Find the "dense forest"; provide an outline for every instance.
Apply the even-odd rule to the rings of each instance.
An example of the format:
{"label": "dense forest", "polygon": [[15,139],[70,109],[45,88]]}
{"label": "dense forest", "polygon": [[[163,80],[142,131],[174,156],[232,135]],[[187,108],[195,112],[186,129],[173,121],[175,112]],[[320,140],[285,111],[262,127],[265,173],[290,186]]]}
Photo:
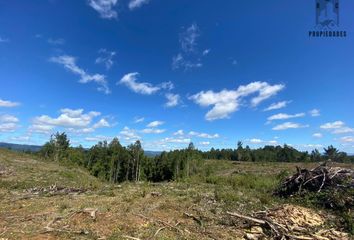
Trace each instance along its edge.
{"label": "dense forest", "polygon": [[249,146],[243,147],[242,142],[238,142],[236,149],[215,149],[213,148],[209,151],[203,152],[195,148],[192,142],[186,149],[163,152],[159,155],[154,157],[147,157],[144,153],[140,141],[138,141],[126,147],[122,146],[116,137],[109,143],[105,141],[100,142],[89,149],[85,149],[82,147],[70,147],[70,141],[65,133],[56,133],[42,148],[39,153],[42,156],[53,161],[69,163],[81,166],[89,170],[91,174],[102,179],[115,183],[126,181],[140,181],[142,180],[154,182],[176,180],[191,176],[199,171],[204,159],[214,159],[238,161],[261,162],[300,162],[329,160],[347,162],[354,162],[353,158],[331,146],[325,149],[323,155],[317,150],[310,152],[301,152],[287,145],[281,146],[267,146],[257,149],[251,149]]}

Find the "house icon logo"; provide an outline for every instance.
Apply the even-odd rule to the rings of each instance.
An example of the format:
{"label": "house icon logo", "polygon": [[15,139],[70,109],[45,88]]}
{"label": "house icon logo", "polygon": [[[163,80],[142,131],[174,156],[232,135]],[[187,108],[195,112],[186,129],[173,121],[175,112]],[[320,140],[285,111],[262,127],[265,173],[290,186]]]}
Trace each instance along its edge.
{"label": "house icon logo", "polygon": [[332,30],[338,27],[339,27],[339,0],[316,0],[316,28],[319,30]]}
{"label": "house icon logo", "polygon": [[342,38],[347,36],[347,32],[339,28],[340,26],[340,13],[339,15],[340,7],[339,0],[315,0],[316,12],[316,24],[313,30],[309,30],[309,37],[332,37],[330,38],[336,37],[340,37]]}

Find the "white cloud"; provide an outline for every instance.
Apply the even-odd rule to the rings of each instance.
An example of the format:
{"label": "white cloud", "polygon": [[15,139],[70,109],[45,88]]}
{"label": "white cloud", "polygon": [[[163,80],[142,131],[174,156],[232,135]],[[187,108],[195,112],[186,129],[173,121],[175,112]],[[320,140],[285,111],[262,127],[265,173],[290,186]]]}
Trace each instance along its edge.
{"label": "white cloud", "polygon": [[105,141],[110,142],[113,138],[113,137],[98,135],[99,136],[86,137],[85,140],[91,142],[101,142]]}
{"label": "white cloud", "polygon": [[210,145],[210,142],[208,141],[202,141],[204,142],[199,142],[199,145],[206,146]]}
{"label": "white cloud", "polygon": [[342,121],[334,121],[336,122],[332,122],[326,123],[320,126],[320,128],[327,130],[334,134],[354,133],[354,129],[350,127],[346,126],[346,124]]}
{"label": "white cloud", "polygon": [[320,116],[320,110],[316,109],[312,109],[314,110],[309,111],[309,113],[312,117],[316,117]]}
{"label": "white cloud", "polygon": [[166,94],[165,95],[166,99],[167,97],[167,101],[165,105],[167,107],[173,107],[177,106],[180,103],[181,99],[180,101],[180,96],[177,94],[168,93]]}
{"label": "white cloud", "polygon": [[305,115],[305,113],[300,113],[291,115],[283,113],[278,113],[280,114],[276,114],[271,116],[267,118],[268,121],[279,120],[283,120],[287,119],[294,118],[304,117]]}
{"label": "white cloud", "polygon": [[114,64],[114,63],[113,59],[116,54],[117,53],[113,51],[109,51],[105,49],[100,49],[99,52],[100,56],[95,60],[96,64],[104,64],[107,70],[109,70]]}
{"label": "white cloud", "polygon": [[19,119],[16,117],[12,115],[7,114],[4,114],[0,115],[0,122],[10,122],[15,123],[19,122]]}
{"label": "white cloud", "polygon": [[4,114],[2,115],[0,115],[0,132],[14,132],[18,127],[17,122],[19,122],[18,118],[12,115]]}
{"label": "white cloud", "polygon": [[184,135],[184,131],[181,129],[179,130],[174,133],[173,134],[173,135],[177,136],[180,135],[178,136],[183,136]]}
{"label": "white cloud", "polygon": [[143,6],[144,5],[149,3],[149,0],[130,0],[129,4],[128,5],[128,6],[130,10],[134,10]]}
{"label": "white cloud", "polygon": [[284,108],[290,103],[292,102],[290,101],[280,101],[282,102],[273,103],[265,109],[263,110],[266,111],[276,110],[279,109]]}
{"label": "white cloud", "polygon": [[101,119],[96,123],[93,125],[93,128],[96,128],[94,129],[98,128],[111,127],[111,124],[105,119],[103,118]]}
{"label": "white cloud", "polygon": [[136,130],[132,129],[128,128],[130,127],[125,126],[121,132],[120,130],[120,136],[125,140],[129,141],[133,141],[141,139],[142,138],[138,135]]}
{"label": "white cloud", "polygon": [[101,113],[92,111],[87,113],[83,113],[84,109],[71,110],[73,109],[62,109],[60,110],[61,114],[56,118],[53,118],[47,115],[44,115],[37,117],[33,120],[34,124],[63,127],[82,128],[89,126],[93,118],[99,116],[100,114]]}
{"label": "white cloud", "polygon": [[192,52],[196,50],[197,42],[198,37],[199,39],[200,34],[200,30],[197,24],[193,23],[193,24],[180,34],[180,43],[183,51],[186,52]]}
{"label": "white cloud", "polygon": [[111,19],[113,18],[117,18],[118,15],[116,11],[113,9],[116,5],[118,1],[119,0],[89,0],[88,2],[90,6],[100,14],[101,18]]}
{"label": "white cloud", "polygon": [[0,132],[14,132],[17,128],[18,127],[16,123],[11,122],[7,122],[5,123],[1,123],[0,126]]}
{"label": "white cloud", "polygon": [[167,130],[163,129],[151,128],[145,128],[147,129],[143,129],[142,132],[142,133],[151,134],[160,134],[165,132]]}
{"label": "white cloud", "polygon": [[146,119],[143,117],[139,117],[141,118],[136,117],[134,120],[135,123],[140,123],[144,121]]}
{"label": "white cloud", "polygon": [[350,143],[354,142],[354,137],[352,136],[346,136],[344,137],[343,137],[339,140],[342,142],[346,143]]}
{"label": "white cloud", "polygon": [[314,133],[312,136],[316,138],[322,138],[323,136],[323,134],[321,133]]}
{"label": "white cloud", "polygon": [[230,118],[230,114],[238,110],[240,106],[241,101],[243,98],[255,93],[259,95],[251,99],[251,105],[254,107],[261,103],[263,101],[267,99],[276,94],[284,88],[284,85],[280,84],[276,85],[271,85],[266,82],[253,82],[247,85],[243,85],[239,86],[236,90],[223,90],[219,92],[215,92],[210,90],[206,92],[202,91],[194,95],[189,98],[199,105],[205,107],[209,106],[213,106],[211,110],[207,112],[206,117],[205,115],[206,120],[211,121],[218,119]]}
{"label": "white cloud", "polygon": [[219,134],[213,134],[201,133],[193,131],[189,131],[191,132],[187,133],[191,136],[195,136],[200,138],[204,138],[211,139],[218,138],[220,137]]}
{"label": "white cloud", "polygon": [[60,114],[58,117],[54,118],[47,115],[43,115],[36,117],[32,120],[32,125],[28,128],[29,132],[34,133],[50,134],[56,128],[64,128],[66,131],[77,134],[86,134],[94,132],[97,128],[110,127],[112,126],[107,120],[103,118],[99,120],[99,121],[92,125],[93,119],[99,116],[101,113],[93,111],[86,113],[85,114],[83,109],[77,109],[75,110],[66,108],[60,110]]}
{"label": "white cloud", "polygon": [[187,70],[195,68],[199,68],[203,66],[202,62],[202,58],[209,54],[210,49],[206,49],[200,52],[197,47],[198,45],[198,39],[201,35],[200,30],[197,24],[194,23],[187,28],[183,28],[183,30],[180,34],[179,39],[181,49],[179,53],[172,58],[172,68],[176,70],[180,68]]}
{"label": "white cloud", "polygon": [[345,123],[341,121],[334,121],[336,122],[332,122],[326,123],[320,126],[320,128],[325,129],[336,129],[344,127]]}
{"label": "white cloud", "polygon": [[56,39],[50,38],[49,37],[48,42],[49,44],[54,45],[61,45],[65,44],[65,40],[61,38]]}
{"label": "white cloud", "polygon": [[191,142],[191,139],[189,138],[163,138],[165,139],[161,140],[161,142],[168,143],[173,143],[184,144],[188,143],[187,144]]}
{"label": "white cloud", "polygon": [[162,89],[166,89],[170,90],[174,87],[172,83],[170,82],[164,82],[158,85],[154,86],[151,84],[146,82],[142,82],[142,83],[137,82],[137,76],[139,75],[138,71],[133,73],[129,73],[123,76],[122,79],[116,84],[122,84],[126,86],[134,92],[146,95],[150,95],[153,94]]}
{"label": "white cloud", "polygon": [[56,127],[52,126],[43,124],[32,124],[29,128],[29,132],[32,133],[32,132],[46,134],[50,134],[53,130]]}
{"label": "white cloud", "polygon": [[173,57],[172,62],[172,68],[175,69],[183,68],[183,69],[187,70],[195,68],[199,68],[203,66],[203,64],[198,60],[194,61],[188,60],[180,53]]}
{"label": "white cloud", "polygon": [[152,121],[154,122],[150,122],[147,126],[148,128],[152,128],[160,126],[164,124],[164,122],[162,121]]}
{"label": "white cloud", "polygon": [[310,126],[308,125],[303,125],[296,123],[290,122],[286,122],[282,124],[280,124],[272,128],[274,130],[282,130],[291,129],[306,128]]}
{"label": "white cloud", "polygon": [[0,99],[0,107],[15,107],[20,105],[20,103],[16,102],[9,101]]}
{"label": "white cloud", "polygon": [[63,56],[54,57],[50,58],[50,61],[63,65],[65,68],[75,74],[80,76],[80,78],[79,82],[82,83],[94,82],[98,84],[100,86],[96,89],[103,92],[106,94],[110,94],[110,89],[108,88],[108,84],[105,75],[97,74],[91,75],[89,74],[84,70],[77,66],[76,62],[76,58],[71,56],[65,55],[61,55]]}
{"label": "white cloud", "polygon": [[205,49],[202,54],[204,56],[208,55],[210,53],[210,49]]}
{"label": "white cloud", "polygon": [[258,139],[259,138],[254,138],[247,141],[252,144],[272,145],[276,145],[279,143],[275,140],[271,140],[269,141]]}

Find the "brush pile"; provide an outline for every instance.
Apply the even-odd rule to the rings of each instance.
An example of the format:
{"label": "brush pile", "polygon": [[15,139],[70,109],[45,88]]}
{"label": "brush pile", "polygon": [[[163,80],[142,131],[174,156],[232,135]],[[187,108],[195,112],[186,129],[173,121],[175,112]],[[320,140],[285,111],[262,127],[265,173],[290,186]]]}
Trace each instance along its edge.
{"label": "brush pile", "polygon": [[226,213],[241,220],[245,223],[248,230],[246,230],[243,239],[252,240],[264,240],[268,239],[285,240],[291,239],[312,240],[335,240],[333,239],[349,240],[348,234],[337,230],[333,228],[327,229],[329,228],[325,225],[327,216],[319,212],[303,207],[292,205],[283,205],[276,208],[263,211],[252,214],[252,216],[247,216],[232,212],[228,212]]}
{"label": "brush pile", "polygon": [[341,190],[345,191],[347,190],[354,189],[354,170],[345,168],[337,167],[331,167],[329,162],[326,162],[311,170],[297,168],[297,172],[293,175],[287,178],[282,182],[280,186],[275,192],[276,195],[283,197],[287,197],[291,196],[295,194],[299,194],[309,192],[320,192],[326,190]]}

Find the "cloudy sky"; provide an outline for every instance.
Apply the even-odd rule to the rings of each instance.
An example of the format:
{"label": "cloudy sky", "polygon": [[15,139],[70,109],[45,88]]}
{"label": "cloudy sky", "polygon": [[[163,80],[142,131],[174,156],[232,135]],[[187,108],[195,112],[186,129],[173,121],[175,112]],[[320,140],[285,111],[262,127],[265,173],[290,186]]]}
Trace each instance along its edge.
{"label": "cloudy sky", "polygon": [[98,141],[109,140],[116,136],[126,145],[140,138],[146,150],[164,150],[186,147],[191,140],[199,149],[220,148],[234,148],[239,139],[253,148],[265,145],[288,144],[303,150],[311,150],[332,144],[347,152],[354,153],[354,117],[353,110],[354,74],[354,2],[347,0],[341,2],[341,28],[347,31],[347,37],[334,39],[308,38],[308,31],[314,28],[315,15],[314,2],[306,0],[290,1],[194,0],[42,0],[34,1],[12,0],[0,0],[0,141],[27,144],[43,144],[55,131],[66,131],[70,137],[73,145],[91,146]]}

